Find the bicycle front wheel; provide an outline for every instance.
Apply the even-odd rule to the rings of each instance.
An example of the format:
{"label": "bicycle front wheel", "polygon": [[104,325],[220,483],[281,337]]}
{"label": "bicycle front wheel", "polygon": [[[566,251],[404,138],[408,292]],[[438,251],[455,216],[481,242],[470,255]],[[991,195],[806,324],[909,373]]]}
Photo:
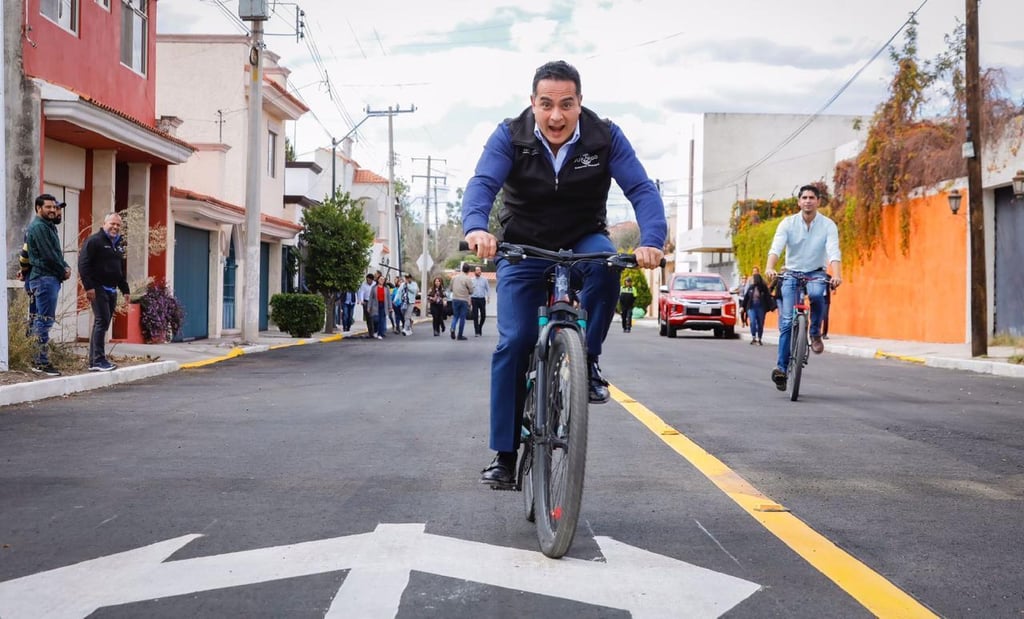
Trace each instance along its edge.
{"label": "bicycle front wheel", "polygon": [[806,363],[808,351],[808,331],[807,314],[800,313],[795,317],[791,334],[791,351],[789,365],[790,400],[794,401],[798,400],[802,371]]}
{"label": "bicycle front wheel", "polygon": [[561,329],[555,333],[549,351],[545,373],[546,397],[536,405],[545,407],[544,415],[538,414],[538,419],[543,419],[544,426],[534,438],[532,476],[538,538],[542,552],[548,557],[559,558],[565,554],[571,545],[577,525],[581,505],[586,461],[588,409],[588,393],[586,359],[580,332],[570,329]]}

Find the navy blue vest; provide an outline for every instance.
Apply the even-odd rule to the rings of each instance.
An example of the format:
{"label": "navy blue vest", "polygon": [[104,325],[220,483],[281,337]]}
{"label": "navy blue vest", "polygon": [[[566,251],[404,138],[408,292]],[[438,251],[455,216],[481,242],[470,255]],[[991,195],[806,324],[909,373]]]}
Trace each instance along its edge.
{"label": "navy blue vest", "polygon": [[563,146],[572,150],[556,178],[552,161],[544,146],[534,133],[535,119],[530,107],[519,116],[505,121],[509,129],[514,150],[512,168],[503,188],[503,206],[499,214],[502,241],[533,245],[552,250],[567,249],[589,233],[607,233],[606,203],[611,181],[609,165],[611,149],[611,131],[608,122],[586,108],[582,108],[580,140],[571,146]]}

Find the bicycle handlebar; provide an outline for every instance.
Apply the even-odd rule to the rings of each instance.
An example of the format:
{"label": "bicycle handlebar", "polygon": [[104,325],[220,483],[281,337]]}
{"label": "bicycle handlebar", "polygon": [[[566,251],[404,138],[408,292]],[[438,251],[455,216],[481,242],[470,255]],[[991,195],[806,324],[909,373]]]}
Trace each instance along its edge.
{"label": "bicycle handlebar", "polygon": [[[630,253],[604,252],[577,253],[570,250],[561,250],[555,251],[524,244],[516,244],[501,242],[498,246],[496,256],[505,258],[515,262],[527,257],[546,259],[554,262],[569,263],[584,261],[604,261],[610,266],[626,268],[637,268],[636,256]],[[459,251],[471,251],[468,243],[460,240]],[[659,266],[664,268],[666,261],[662,258]]]}

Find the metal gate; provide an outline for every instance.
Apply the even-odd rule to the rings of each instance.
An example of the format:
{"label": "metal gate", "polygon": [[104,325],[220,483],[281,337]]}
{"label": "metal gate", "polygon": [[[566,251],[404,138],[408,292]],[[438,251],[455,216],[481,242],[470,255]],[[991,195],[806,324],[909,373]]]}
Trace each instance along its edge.
{"label": "metal gate", "polygon": [[994,333],[1005,333],[1015,336],[1024,336],[1024,244],[1019,241],[1024,238],[1024,204],[1014,201],[1011,187],[995,189],[995,241],[994,304],[995,310]]}
{"label": "metal gate", "polygon": [[175,229],[174,274],[174,293],[181,302],[185,311],[185,318],[181,331],[175,335],[174,341],[187,341],[208,337],[209,313],[209,275],[210,232],[177,224]]}

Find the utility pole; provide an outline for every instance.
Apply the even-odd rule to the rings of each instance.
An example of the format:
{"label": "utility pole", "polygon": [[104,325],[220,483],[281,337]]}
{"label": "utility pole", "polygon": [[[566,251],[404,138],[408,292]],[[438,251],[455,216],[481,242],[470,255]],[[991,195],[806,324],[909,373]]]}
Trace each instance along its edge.
{"label": "utility pole", "polygon": [[263,22],[269,19],[267,0],[239,0],[239,17],[243,20],[251,21],[251,44],[249,57],[251,78],[249,86],[246,193],[244,292],[242,339],[250,343],[257,343],[259,335],[260,246],[261,201],[260,190],[262,175],[261,161],[262,141],[262,90],[263,74],[262,59],[264,47],[263,36]]}
{"label": "utility pole", "polygon": [[987,280],[985,258],[985,239],[981,161],[982,146],[980,112],[981,101],[980,78],[978,10],[978,0],[966,0],[966,49],[965,53],[967,129],[963,155],[967,158],[970,242],[971,352],[974,357],[986,355],[988,346],[988,327]]}
{"label": "utility pole", "polygon": [[397,202],[394,190],[394,166],[395,158],[393,142],[393,116],[402,113],[411,113],[416,111],[415,105],[410,105],[409,109],[402,109],[398,104],[390,106],[385,110],[371,110],[368,106],[365,113],[369,116],[388,116],[388,162],[389,174],[388,193],[385,205],[385,222],[387,226],[387,239],[389,244],[393,243],[396,248],[399,269],[401,269],[401,258],[400,239],[397,238],[398,222]]}
{"label": "utility pole", "polygon": [[[440,178],[446,186],[446,176],[432,176],[432,166],[433,158],[429,155],[426,159],[427,163],[427,175],[413,175],[412,178],[426,178],[426,192],[424,197],[425,203],[423,221],[423,239],[422,252],[419,260],[416,264],[420,267],[421,273],[421,291],[426,292],[428,276],[432,265],[432,258],[429,251],[428,244],[428,236],[430,205],[430,196],[432,185],[436,190],[436,185],[433,181]],[[422,158],[413,158],[413,161],[422,161]],[[447,163],[445,159],[439,159],[435,161],[441,161]]]}
{"label": "utility pole", "polygon": [[[8,288],[5,284],[0,290],[0,371],[9,371],[9,353]],[[0,75],[0,104],[4,104],[0,110],[0,142],[6,143],[5,127],[6,123],[6,94],[5,81],[6,75]],[[0,196],[7,205],[7,149],[0,153]],[[7,256],[7,216],[5,212],[0,219],[0,255]],[[0,49],[6,50],[5,37],[4,15],[5,9],[0,9]]]}

